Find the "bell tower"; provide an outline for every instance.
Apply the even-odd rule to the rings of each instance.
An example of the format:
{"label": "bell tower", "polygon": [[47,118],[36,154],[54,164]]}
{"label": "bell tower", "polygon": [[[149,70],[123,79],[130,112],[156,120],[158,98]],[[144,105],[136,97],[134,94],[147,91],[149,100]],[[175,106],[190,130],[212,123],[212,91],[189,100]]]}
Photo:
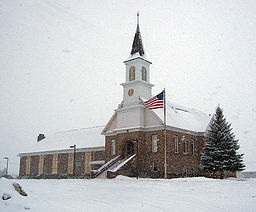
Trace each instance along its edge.
{"label": "bell tower", "polygon": [[125,82],[121,84],[123,87],[123,106],[126,107],[140,104],[139,103],[139,98],[147,99],[151,98],[152,94],[152,88],[154,85],[150,83],[150,66],[152,63],[146,59],[146,57],[141,37],[139,25],[139,13],[137,13],[137,26],[132,46],[132,49],[129,58],[124,62],[126,66],[126,73]]}
{"label": "bell tower", "polygon": [[150,83],[150,68],[151,62],[146,59],[145,53],[141,37],[139,25],[139,15],[137,12],[137,26],[135,34],[133,41],[132,48],[128,59],[124,63],[126,67],[125,70],[125,82],[121,84],[123,88],[123,98],[122,103],[118,105],[118,107],[106,126],[105,127],[102,133],[106,135],[109,133],[114,134],[121,131],[129,132],[138,130],[145,127],[145,107],[143,101],[150,99],[152,96],[152,88],[154,85]]}

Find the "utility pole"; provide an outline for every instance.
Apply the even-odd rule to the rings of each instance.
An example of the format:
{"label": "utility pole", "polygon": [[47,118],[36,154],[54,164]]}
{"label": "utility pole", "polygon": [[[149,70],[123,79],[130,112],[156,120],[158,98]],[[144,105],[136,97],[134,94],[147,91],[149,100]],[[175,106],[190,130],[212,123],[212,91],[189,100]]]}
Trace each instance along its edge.
{"label": "utility pole", "polygon": [[75,144],[69,147],[74,149],[73,162],[73,180],[75,176],[75,165],[76,151],[76,145]]}
{"label": "utility pole", "polygon": [[8,175],[8,168],[9,158],[7,157],[3,158],[7,160],[6,173],[6,178]]}

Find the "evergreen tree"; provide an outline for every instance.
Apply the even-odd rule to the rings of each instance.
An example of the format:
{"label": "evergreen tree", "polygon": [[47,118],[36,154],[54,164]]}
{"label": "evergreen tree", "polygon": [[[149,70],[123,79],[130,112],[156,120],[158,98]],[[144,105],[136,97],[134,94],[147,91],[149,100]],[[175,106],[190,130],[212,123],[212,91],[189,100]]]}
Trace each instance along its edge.
{"label": "evergreen tree", "polygon": [[226,171],[240,171],[244,170],[245,166],[243,163],[243,154],[238,154],[239,145],[237,139],[236,141],[235,136],[232,132],[231,124],[227,122],[223,114],[223,110],[218,106],[215,113],[210,122],[208,130],[206,134],[206,145],[203,150],[201,158],[200,167],[202,171],[215,173],[217,171],[221,172],[221,178]]}

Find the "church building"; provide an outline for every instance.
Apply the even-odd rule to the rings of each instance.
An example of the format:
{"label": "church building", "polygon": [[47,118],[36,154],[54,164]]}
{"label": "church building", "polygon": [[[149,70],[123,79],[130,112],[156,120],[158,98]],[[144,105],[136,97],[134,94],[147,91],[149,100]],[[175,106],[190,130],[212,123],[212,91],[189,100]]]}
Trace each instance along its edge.
{"label": "church building", "polygon": [[[211,117],[207,114],[190,108],[180,106],[166,100],[166,114],[162,108],[152,110],[145,107],[145,102],[153,97],[152,92],[153,85],[150,81],[150,65],[152,64],[146,57],[138,22],[129,58],[124,63],[125,82],[121,83],[123,91],[123,99],[114,112],[112,116],[105,126],[93,131],[86,129],[62,133],[60,138],[51,141],[47,143],[47,138],[37,143],[44,143],[45,148],[41,151],[35,147],[34,151],[29,153],[20,153],[20,176],[46,176],[56,178],[65,175],[71,175],[90,176],[94,178],[113,178],[118,175],[157,178],[167,178],[201,176],[202,174],[199,168],[200,158],[205,142],[205,133]],[[79,142],[79,154],[74,155],[74,151],[68,147]],[[66,140],[65,144],[51,148],[51,143],[55,143],[62,142],[62,140]],[[75,140],[78,132],[79,139]],[[88,140],[92,145],[88,147]],[[71,132],[73,136],[67,137]],[[88,137],[90,132],[93,133]]]}
{"label": "church building", "polygon": [[164,109],[162,108],[151,110],[145,107],[145,101],[152,98],[152,88],[154,85],[150,83],[150,66],[152,63],[146,58],[140,31],[138,22],[130,56],[125,62],[125,81],[121,85],[123,88],[123,100],[118,106],[114,113],[102,132],[105,137],[105,157],[106,163],[113,160],[121,164],[112,168],[107,171],[108,178],[114,177],[119,174],[131,176],[161,178],[165,177],[169,178],[176,177],[196,176],[200,175],[199,165],[201,153],[205,143],[204,139],[204,135],[211,117],[208,115],[193,109],[182,107],[167,101],[166,104],[166,125],[164,125]]}

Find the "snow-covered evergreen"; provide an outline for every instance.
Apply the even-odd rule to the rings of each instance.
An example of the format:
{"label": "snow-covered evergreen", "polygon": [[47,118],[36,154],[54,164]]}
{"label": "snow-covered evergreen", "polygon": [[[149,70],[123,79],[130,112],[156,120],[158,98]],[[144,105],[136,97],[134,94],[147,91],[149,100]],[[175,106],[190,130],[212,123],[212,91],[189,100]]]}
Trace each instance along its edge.
{"label": "snow-covered evergreen", "polygon": [[222,175],[226,171],[240,171],[244,170],[245,166],[243,163],[243,154],[238,154],[238,150],[240,147],[238,141],[232,131],[231,124],[227,122],[223,114],[223,110],[219,106],[216,108],[216,112],[212,118],[210,123],[209,128],[206,134],[206,145],[203,151],[201,159],[200,167],[202,171],[207,172],[214,172],[219,171]]}

